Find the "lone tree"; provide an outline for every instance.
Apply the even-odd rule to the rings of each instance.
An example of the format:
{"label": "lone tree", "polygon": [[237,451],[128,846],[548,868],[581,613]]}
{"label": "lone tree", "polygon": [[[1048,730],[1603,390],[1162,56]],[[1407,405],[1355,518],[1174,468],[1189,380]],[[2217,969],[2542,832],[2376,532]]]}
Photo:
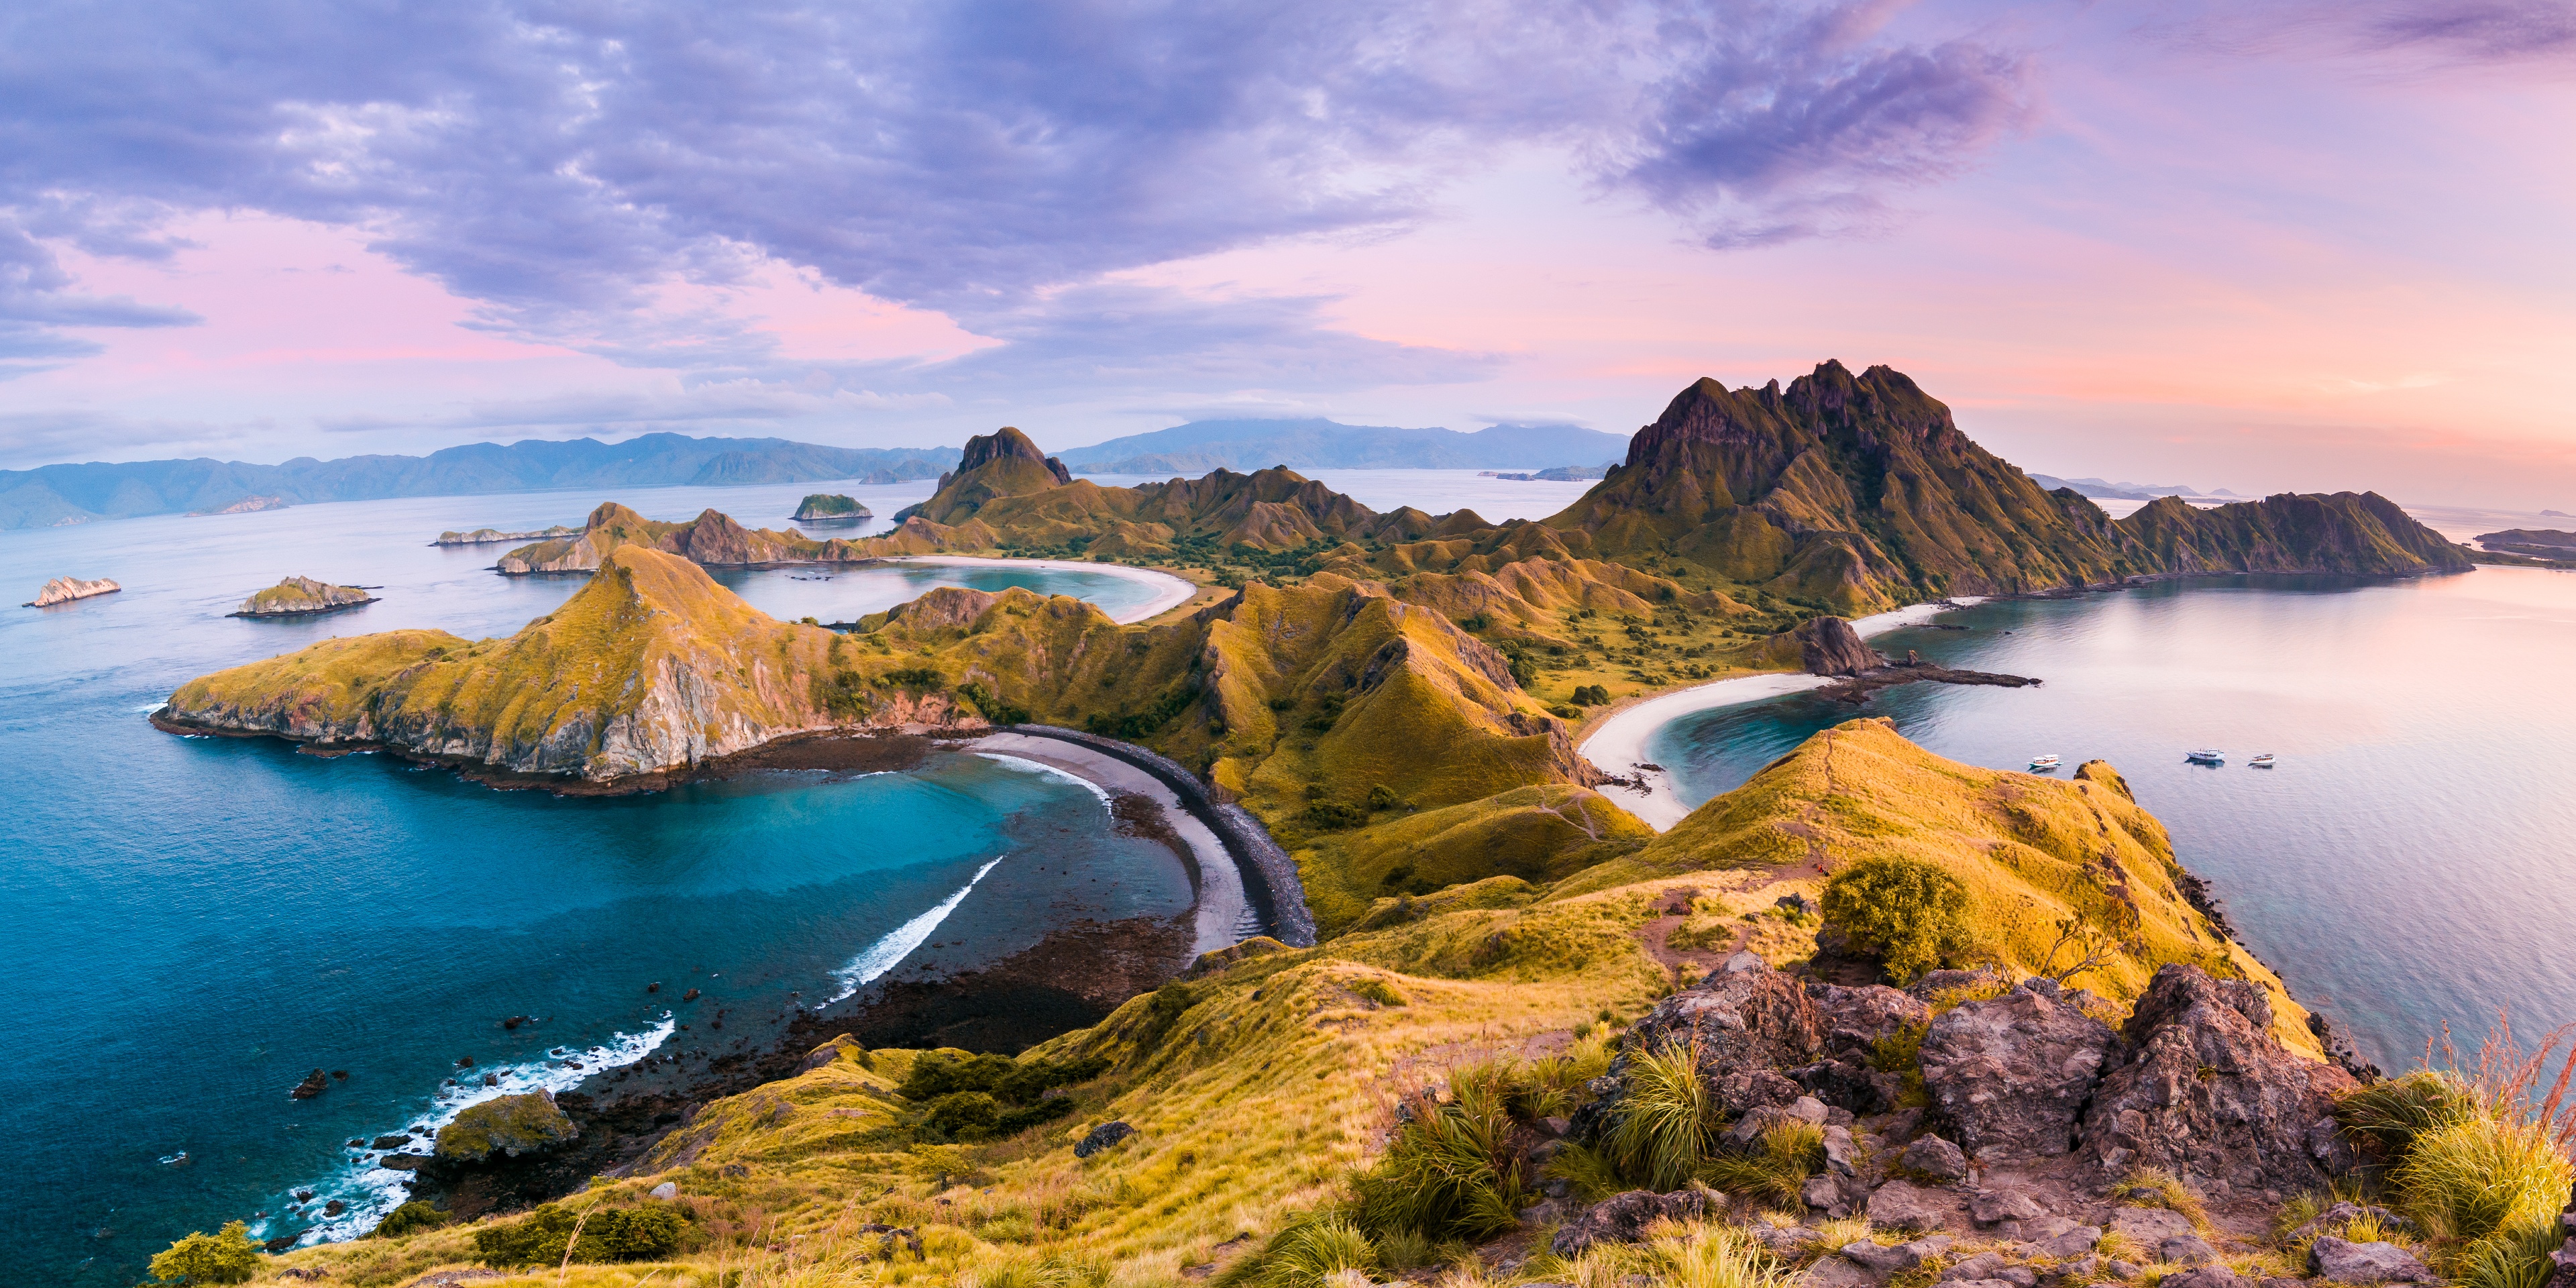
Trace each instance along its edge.
{"label": "lone tree", "polygon": [[149,1271],[158,1282],[196,1285],[243,1283],[252,1278],[260,1266],[259,1247],[248,1238],[245,1222],[237,1220],[224,1225],[215,1236],[193,1231],[150,1260]]}
{"label": "lone tree", "polygon": [[1964,962],[1975,949],[1975,939],[1967,924],[1968,895],[1964,886],[1946,871],[1924,860],[1889,856],[1862,860],[1833,875],[1822,891],[1824,920],[1842,928],[1855,946],[1880,957],[1889,975],[1903,983],[1943,966]]}

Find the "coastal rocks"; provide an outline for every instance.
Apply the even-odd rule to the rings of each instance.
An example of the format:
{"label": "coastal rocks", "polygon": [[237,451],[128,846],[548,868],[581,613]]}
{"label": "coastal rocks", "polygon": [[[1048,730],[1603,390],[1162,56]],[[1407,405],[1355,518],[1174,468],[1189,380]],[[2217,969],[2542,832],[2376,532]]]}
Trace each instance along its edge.
{"label": "coastal rocks", "polygon": [[2075,1146],[2077,1119],[2115,1040],[2111,1029],[2060,998],[2046,981],[2028,981],[1998,998],[1966,1001],[1932,1022],[1920,1047],[1924,1080],[1939,1114],[1955,1127],[1960,1146],[1977,1157],[2042,1157],[2068,1154]]}
{"label": "coastal rocks", "polygon": [[476,529],[469,532],[445,531],[431,544],[435,546],[466,546],[517,541],[548,541],[559,540],[578,535],[581,530],[557,524],[541,530],[514,532],[504,532],[488,527]]}
{"label": "coastal rocks", "polygon": [[2430,1283],[2438,1279],[2421,1261],[2388,1241],[2357,1243],[2322,1235],[2313,1242],[2308,1261],[2310,1270],[2322,1278],[2348,1284],[2370,1284],[2395,1282]]}
{"label": "coastal rocks", "polygon": [[1625,1192],[1600,1201],[1560,1227],[1549,1248],[1559,1258],[1574,1258],[1598,1244],[1638,1242],[1645,1227],[1659,1220],[1689,1221],[1723,1211],[1723,1197],[1702,1187],[1662,1194],[1641,1190]]}
{"label": "coastal rocks", "polygon": [[380,1151],[399,1149],[409,1145],[413,1138],[407,1134],[392,1134],[376,1136],[368,1147]]}
{"label": "coastal rocks", "polygon": [[320,1095],[329,1087],[329,1078],[323,1069],[315,1068],[289,1092],[291,1098],[299,1100],[310,1099]]}
{"label": "coastal rocks", "polygon": [[867,519],[874,515],[864,504],[849,496],[838,494],[810,494],[804,498],[797,510],[791,517],[794,521],[833,521]]}
{"label": "coastal rocks", "polygon": [[1114,1146],[1135,1134],[1134,1129],[1123,1121],[1112,1121],[1093,1128],[1074,1148],[1076,1158],[1086,1159]]}
{"label": "coastal rocks", "polygon": [[435,1155],[445,1161],[480,1162],[497,1152],[509,1157],[546,1150],[578,1137],[579,1129],[557,1105],[551,1092],[541,1091],[503,1097],[469,1106],[437,1133]]}
{"label": "coastal rocks", "polygon": [[248,618],[288,617],[333,612],[378,601],[362,587],[332,585],[302,576],[291,576],[272,587],[253,594],[228,616]]}
{"label": "coastal rocks", "polygon": [[106,579],[86,580],[69,577],[58,577],[47,582],[34,600],[29,601],[23,606],[40,608],[116,592],[122,589],[115,581]]}
{"label": "coastal rocks", "polygon": [[2261,988],[2242,980],[2216,980],[2196,967],[2169,964],[2157,973],[2124,1028],[2123,1043],[2086,1111],[2082,1142],[2108,1169],[2149,1166],[2221,1179],[2239,1187],[2293,1189],[2317,1186],[2354,1165],[2351,1149],[2333,1127],[2331,1095],[2353,1085],[2349,1074],[2293,1056],[2271,1033],[2272,1010]]}
{"label": "coastal rocks", "polygon": [[1809,674],[1821,676],[1855,676],[1887,665],[1887,660],[1866,644],[1847,620],[1834,616],[1819,616],[1808,620],[1789,633],[1797,646],[1800,666]]}

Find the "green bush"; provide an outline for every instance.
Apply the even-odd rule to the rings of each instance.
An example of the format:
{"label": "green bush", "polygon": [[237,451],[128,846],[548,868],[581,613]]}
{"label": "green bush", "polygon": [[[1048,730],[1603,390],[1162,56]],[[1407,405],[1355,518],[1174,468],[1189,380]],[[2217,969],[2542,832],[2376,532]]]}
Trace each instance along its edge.
{"label": "green bush", "polygon": [[1386,1007],[1403,1007],[1407,1005],[1407,999],[1391,985],[1379,978],[1373,976],[1362,978],[1351,985],[1352,992],[1365,999]]}
{"label": "green bush", "polygon": [[2404,1159],[2416,1138],[2479,1115],[2475,1093],[2457,1077],[2429,1069],[2419,1070],[2349,1092],[2336,1103],[2335,1114],[2340,1124],[2382,1161],[2392,1163]]}
{"label": "green bush", "polygon": [[223,1226],[217,1235],[191,1232],[151,1259],[148,1270],[158,1282],[196,1285],[241,1283],[251,1279],[260,1267],[259,1247],[248,1238],[245,1222],[235,1220]]}
{"label": "green bush", "polygon": [[675,1204],[650,1202],[627,1208],[597,1206],[578,1212],[562,1204],[544,1204],[521,1220],[476,1230],[472,1237],[478,1257],[488,1265],[557,1265],[567,1261],[590,1264],[660,1258],[681,1251],[689,1232],[688,1219]]}
{"label": "green bush", "polygon": [[1678,1043],[1658,1050],[1632,1055],[1626,1075],[1626,1096],[1607,1143],[1609,1156],[1622,1175],[1660,1193],[1678,1189],[1698,1174],[1708,1157],[1711,1135],[1720,1112],[1698,1074],[1696,1049]]}
{"label": "green bush", "polygon": [[929,1103],[929,1113],[920,1125],[926,1130],[949,1141],[984,1139],[994,1134],[1002,1116],[1002,1108],[990,1094],[980,1091],[960,1091],[941,1096]]}
{"label": "green bush", "polygon": [[451,1220],[450,1215],[426,1200],[409,1200],[384,1217],[371,1233],[371,1237],[395,1238],[421,1230],[438,1228],[447,1224]]}
{"label": "green bush", "polygon": [[1964,885],[1938,866],[1922,860],[1890,856],[1865,859],[1835,874],[1824,886],[1822,898],[1824,920],[1842,928],[1856,947],[1880,957],[1889,975],[1906,983],[1934,969],[1963,963],[1976,948],[1967,923],[1968,896]]}
{"label": "green bush", "polygon": [[1002,1102],[1016,1106],[1036,1103],[1048,1090],[1087,1081],[1106,1071],[1109,1061],[1100,1057],[1077,1061],[1017,1060],[996,1054],[982,1054],[960,1057],[934,1051],[917,1057],[905,1081],[897,1087],[898,1094],[917,1103],[928,1103],[958,1092],[983,1092]]}

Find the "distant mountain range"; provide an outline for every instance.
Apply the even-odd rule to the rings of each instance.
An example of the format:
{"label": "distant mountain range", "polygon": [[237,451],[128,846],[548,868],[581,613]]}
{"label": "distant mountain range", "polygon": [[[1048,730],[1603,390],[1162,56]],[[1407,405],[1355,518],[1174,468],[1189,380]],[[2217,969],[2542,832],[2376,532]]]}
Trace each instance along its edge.
{"label": "distant mountain range", "polygon": [[1628,437],[1561,424],[1536,425],[1504,424],[1469,433],[1445,429],[1346,425],[1326,419],[1245,419],[1200,421],[1064,451],[1059,458],[1075,473],[1197,477],[1217,468],[1248,472],[1276,466],[1293,469],[1384,468],[1542,469],[1550,467],[1596,465],[1617,460],[1627,451]]}
{"label": "distant mountain range", "polygon": [[2143,484],[2125,481],[2111,482],[2096,478],[2063,479],[2053,476],[2034,473],[2027,475],[2044,489],[2070,488],[2087,497],[2109,499],[2149,500],[2168,495],[2191,497],[2236,497],[2235,493],[2223,488],[2205,491],[2182,484]]}
{"label": "distant mountain range", "polygon": [[24,471],[0,471],[0,529],[57,526],[96,519],[420,496],[487,494],[550,489],[809,482],[837,480],[883,483],[935,478],[958,461],[959,448],[841,448],[774,439],[700,438],[658,432],[611,444],[589,439],[466,445],[421,456],[368,455],[325,461],[303,456],[275,466],[199,459],[52,465]]}

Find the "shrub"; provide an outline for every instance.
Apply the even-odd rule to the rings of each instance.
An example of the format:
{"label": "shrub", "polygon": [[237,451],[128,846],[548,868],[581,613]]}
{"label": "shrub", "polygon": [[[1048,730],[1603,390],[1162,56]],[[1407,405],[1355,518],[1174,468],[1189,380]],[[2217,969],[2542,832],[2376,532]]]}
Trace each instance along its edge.
{"label": "shrub", "polygon": [[225,1224],[215,1236],[193,1231],[150,1259],[149,1272],[160,1282],[196,1285],[242,1283],[253,1277],[260,1265],[259,1247],[247,1237],[246,1223],[238,1220]]}
{"label": "shrub", "polygon": [[518,1221],[476,1230],[472,1237],[479,1258],[493,1266],[529,1264],[556,1265],[567,1261],[590,1264],[658,1258],[681,1251],[688,1232],[687,1218],[675,1204],[648,1202],[632,1208],[596,1206],[579,1213],[561,1204],[545,1204]]}
{"label": "shrub", "polygon": [[950,1141],[983,1139],[993,1134],[1002,1117],[1002,1108],[990,1094],[980,1091],[960,1091],[941,1096],[931,1102],[928,1113],[921,1125],[924,1130]]}
{"label": "shrub", "polygon": [[1310,804],[1305,812],[1305,819],[1316,827],[1329,830],[1361,826],[1368,822],[1368,812],[1366,808],[1329,800],[1319,800]]}
{"label": "shrub", "polygon": [[1452,1071],[1450,1099],[1444,1103],[1425,1096],[1411,1102],[1412,1118],[1401,1127],[1379,1165],[1355,1179],[1360,1225],[1372,1232],[1410,1231],[1431,1239],[1461,1237],[1481,1241],[1517,1227],[1517,1210],[1528,1198],[1519,1160],[1508,1140],[1511,1131],[1506,1078],[1499,1067],[1486,1065]]}
{"label": "shrub", "polygon": [[2570,1170],[2543,1126],[2480,1114],[2416,1136],[2393,1176],[2407,1212],[2427,1233],[2441,1240],[2468,1243],[2483,1239],[2505,1228],[2555,1216],[2566,1200]]}
{"label": "shrub", "polygon": [[1729,1193],[1755,1195],[1790,1208],[1802,1202],[1803,1186],[1825,1165],[1823,1128],[1814,1124],[1793,1120],[1778,1122],[1765,1129],[1752,1153],[1719,1156],[1703,1170],[1710,1185]]}
{"label": "shrub", "polygon": [[2451,1276],[2465,1288],[2544,1288],[2557,1268],[2550,1255],[2564,1242],[2565,1234],[2554,1215],[2520,1218],[2468,1246],[2452,1259]]}
{"label": "shrub", "polygon": [[380,1221],[371,1233],[371,1237],[395,1238],[421,1230],[439,1228],[451,1220],[450,1215],[426,1200],[411,1200],[402,1204]]}
{"label": "shrub", "polygon": [[917,1057],[905,1081],[896,1088],[898,1094],[917,1103],[928,1103],[959,1092],[985,1092],[1004,1104],[1034,1105],[1051,1089],[1087,1081],[1106,1071],[1109,1062],[1103,1057],[1069,1061],[1032,1060],[1020,1061],[992,1053],[960,1057],[931,1051]]}
{"label": "shrub", "polygon": [[1275,1235],[1257,1256],[1245,1258],[1214,1281],[1213,1288],[1322,1288],[1331,1277],[1347,1270],[1367,1270],[1377,1261],[1375,1243],[1345,1216],[1327,1213],[1299,1219]]}
{"label": "shrub", "polygon": [[1967,924],[1968,891],[1957,879],[1930,862],[1893,856],[1864,859],[1835,874],[1824,886],[1822,901],[1825,920],[1841,927],[1856,946],[1881,958],[1889,975],[1904,983],[1945,965],[1960,962],[1975,950]]}
{"label": "shrub", "polygon": [[957,686],[957,693],[993,724],[1012,725],[1028,723],[1033,716],[1028,709],[1003,700],[988,687],[978,682],[967,682]]}
{"label": "shrub", "polygon": [[1372,785],[1367,798],[1368,808],[1373,811],[1397,808],[1402,802],[1390,788],[1381,783]]}
{"label": "shrub", "polygon": [[1608,1139],[1610,1157],[1623,1175],[1660,1193],[1677,1189],[1698,1173],[1707,1157],[1710,1132],[1716,1124],[1717,1109],[1698,1075],[1696,1047],[1676,1044],[1633,1056],[1626,1074],[1627,1090],[1620,1116]]}
{"label": "shrub", "polygon": [[2404,1158],[2418,1135],[2426,1135],[2477,1115],[2478,1108],[2474,1092],[2455,1076],[2427,1068],[2360,1088],[2340,1098],[2334,1109],[2339,1123],[2382,1161],[2393,1163]]}
{"label": "shrub", "polygon": [[1351,991],[1360,997],[1386,1007],[1403,1007],[1407,1005],[1407,999],[1391,985],[1379,978],[1370,975],[1351,984]]}

